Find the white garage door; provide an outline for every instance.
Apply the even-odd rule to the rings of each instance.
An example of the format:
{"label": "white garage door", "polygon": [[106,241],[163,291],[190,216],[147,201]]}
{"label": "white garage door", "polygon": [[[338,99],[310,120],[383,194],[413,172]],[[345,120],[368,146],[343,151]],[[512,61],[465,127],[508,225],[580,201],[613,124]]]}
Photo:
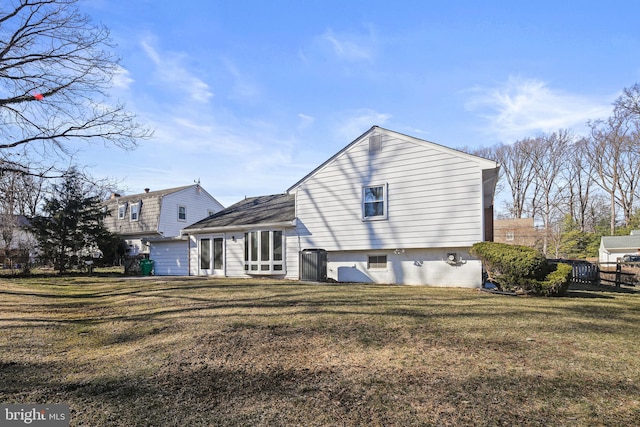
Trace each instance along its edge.
{"label": "white garage door", "polygon": [[189,272],[188,260],[189,250],[187,240],[181,240],[177,241],[158,241],[150,243],[150,259],[154,261],[154,275],[188,276]]}

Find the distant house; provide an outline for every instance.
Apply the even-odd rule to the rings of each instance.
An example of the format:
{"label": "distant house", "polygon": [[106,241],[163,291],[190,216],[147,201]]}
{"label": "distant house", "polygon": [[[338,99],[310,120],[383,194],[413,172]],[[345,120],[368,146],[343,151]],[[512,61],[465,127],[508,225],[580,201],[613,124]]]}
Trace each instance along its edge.
{"label": "distant house", "polygon": [[599,251],[599,262],[616,262],[626,255],[640,255],[640,232],[634,230],[629,236],[602,236]]}
{"label": "distant house", "polygon": [[503,243],[513,245],[520,245],[530,247],[535,247],[538,241],[538,232],[534,225],[534,218],[515,218],[511,219],[494,220],[494,242]]}
{"label": "distant house", "polygon": [[316,251],[328,278],[336,281],[444,286],[480,287],[482,283],[482,264],[469,255],[469,249],[474,243],[493,239],[493,200],[499,165],[495,162],[400,133],[374,126],[281,194],[248,198],[183,229],[182,233],[189,238],[189,254],[174,255],[166,261],[173,265],[187,263],[189,275],[240,277],[265,276],[302,279],[300,261],[308,251]]}
{"label": "distant house", "polygon": [[18,268],[24,263],[29,261],[35,255],[36,239],[29,230],[30,222],[28,218],[22,215],[0,215],[0,266],[3,268]]}
{"label": "distant house", "polygon": [[150,253],[147,245],[143,244],[143,240],[152,239],[170,239],[180,235],[180,230],[185,227],[225,208],[197,183],[192,185],[155,191],[145,190],[144,193],[125,196],[113,194],[109,200],[103,202],[103,207],[109,214],[105,220],[105,225],[110,231],[119,235],[126,241],[131,256]]}

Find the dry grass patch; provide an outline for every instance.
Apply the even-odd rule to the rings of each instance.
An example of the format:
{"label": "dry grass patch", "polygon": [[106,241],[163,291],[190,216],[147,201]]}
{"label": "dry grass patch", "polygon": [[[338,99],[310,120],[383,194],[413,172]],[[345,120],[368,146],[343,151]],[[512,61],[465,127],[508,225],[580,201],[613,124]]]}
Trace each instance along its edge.
{"label": "dry grass patch", "polygon": [[52,278],[0,280],[0,401],[7,403],[68,403],[72,409],[72,425],[103,426],[252,425],[484,425],[640,425],[640,344],[640,294],[598,289],[570,291],[570,297],[555,299],[498,297],[473,290],[367,285],[313,285],[294,282],[184,279]]}

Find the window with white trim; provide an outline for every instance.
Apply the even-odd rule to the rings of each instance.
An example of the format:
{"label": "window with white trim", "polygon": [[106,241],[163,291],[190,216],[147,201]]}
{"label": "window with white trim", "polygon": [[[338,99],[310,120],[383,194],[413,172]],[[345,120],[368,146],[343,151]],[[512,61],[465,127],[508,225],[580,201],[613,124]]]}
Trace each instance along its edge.
{"label": "window with white trim", "polygon": [[130,209],[130,221],[134,222],[139,220],[139,216],[140,212],[141,202],[139,202],[131,204]]}
{"label": "window with white trim", "polygon": [[380,219],[387,219],[387,185],[364,186],[362,190],[362,211],[363,219],[367,220]]}
{"label": "window with white trim", "polygon": [[127,204],[121,204],[123,205],[118,205],[118,219],[125,219]]}
{"label": "window with white trim", "polygon": [[186,221],[187,215],[187,210],[186,206],[178,206],[178,220],[181,221]]}
{"label": "window with white trim", "polygon": [[507,231],[506,234],[505,240],[508,241],[513,241],[515,237],[515,235],[514,231]]}
{"label": "window with white trim", "polygon": [[283,232],[279,230],[258,230],[245,233],[244,237],[245,251],[244,257],[245,265],[245,271],[249,274],[280,274],[284,273],[283,245]]}

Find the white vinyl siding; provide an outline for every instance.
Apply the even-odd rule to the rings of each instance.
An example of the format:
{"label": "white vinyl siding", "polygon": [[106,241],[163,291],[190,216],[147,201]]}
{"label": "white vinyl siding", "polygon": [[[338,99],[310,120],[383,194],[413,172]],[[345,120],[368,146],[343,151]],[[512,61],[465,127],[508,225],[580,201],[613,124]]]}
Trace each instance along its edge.
{"label": "white vinyl siding", "polygon": [[[251,277],[245,270],[244,251],[245,246],[244,237],[245,231],[240,230],[226,232],[224,236],[224,275],[227,277]],[[282,271],[273,271],[272,275],[283,275],[288,279],[298,279],[298,256],[299,248],[297,244],[297,235],[295,229],[291,228],[284,231],[283,240],[283,252]],[[190,270],[190,275],[196,275],[199,261],[197,242],[197,235],[190,236],[189,257],[191,265]]]}
{"label": "white vinyl siding", "polygon": [[285,230],[285,266],[286,274],[285,278],[290,279],[299,279],[299,253],[301,249],[299,246],[299,238],[295,229],[292,228]]}
{"label": "white vinyl siding", "polygon": [[[483,239],[482,170],[478,163],[472,159],[435,145],[396,138],[387,140],[383,139],[383,150],[372,155],[369,151],[368,137],[359,141],[295,188],[301,246],[329,250],[352,250],[394,248],[454,247],[469,246]],[[387,184],[387,221],[362,221],[362,187],[382,182]]]}
{"label": "white vinyl siding", "polygon": [[[210,212],[217,212],[223,209],[223,206],[216,201],[202,189],[198,190],[195,186],[164,196],[162,200],[162,205],[159,214],[158,227],[159,231],[162,231],[164,236],[178,236],[183,228],[207,217],[210,216]],[[184,214],[185,220],[181,219],[180,207],[184,207]]]}

